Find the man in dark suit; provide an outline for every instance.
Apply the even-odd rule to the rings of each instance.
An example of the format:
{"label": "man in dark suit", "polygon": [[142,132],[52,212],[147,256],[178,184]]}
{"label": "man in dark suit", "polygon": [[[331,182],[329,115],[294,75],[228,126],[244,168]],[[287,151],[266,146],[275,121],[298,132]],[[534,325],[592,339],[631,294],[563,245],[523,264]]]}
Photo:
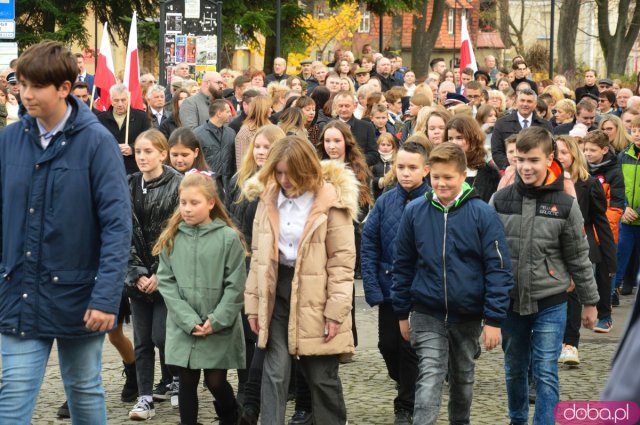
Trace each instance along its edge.
{"label": "man in dark suit", "polygon": [[146,96],[147,104],[147,112],[150,123],[153,128],[157,128],[170,116],[164,111],[165,99],[165,89],[159,85],[152,85],[147,90]]}
{"label": "man in dark suit", "polygon": [[347,91],[341,91],[336,94],[334,98],[333,108],[337,114],[339,119],[349,125],[354,136],[359,146],[366,158],[367,164],[370,166],[376,163],[379,158],[375,134],[375,128],[371,122],[363,121],[358,119],[353,116],[357,103],[356,97]]}
{"label": "man in dark suit", "polygon": [[[93,90],[94,80],[94,75],[88,74],[86,71],[84,61],[84,55],[81,53],[76,53],[75,56],[79,71],[78,76],[76,81],[83,82],[87,84],[89,91],[90,96]],[[95,99],[98,95],[96,92]]]}
{"label": "man in dark suit", "polygon": [[289,77],[286,73],[287,68],[287,64],[285,59],[281,57],[274,58],[273,69],[273,73],[266,76],[266,85],[267,85],[273,82],[276,82],[280,84],[284,84]]}
{"label": "man in dark suit", "polygon": [[552,127],[550,122],[541,118],[536,115],[535,111],[537,100],[537,94],[531,89],[523,89],[518,94],[516,102],[516,110],[509,114],[499,119],[495,124],[491,140],[491,145],[492,157],[496,165],[502,170],[506,168],[509,164],[506,156],[505,141],[510,135],[519,133],[523,128],[527,128],[531,126],[540,126],[552,133]]}
{"label": "man in dark suit", "polygon": [[128,91],[127,87],[122,84],[116,84],[110,88],[111,105],[110,109],[98,115],[98,119],[113,135],[118,143],[123,157],[125,167],[127,174],[131,174],[139,170],[135,160],[134,149],[134,143],[138,135],[150,128],[150,123],[147,115],[144,111],[132,108],[129,111],[129,128],[128,137],[126,137],[126,118],[129,99]]}
{"label": "man in dark suit", "polygon": [[249,87],[251,83],[251,79],[246,76],[242,75],[235,78],[233,84],[233,90],[231,94],[225,98],[230,101],[234,108],[237,114],[242,111],[242,95],[245,90]]}

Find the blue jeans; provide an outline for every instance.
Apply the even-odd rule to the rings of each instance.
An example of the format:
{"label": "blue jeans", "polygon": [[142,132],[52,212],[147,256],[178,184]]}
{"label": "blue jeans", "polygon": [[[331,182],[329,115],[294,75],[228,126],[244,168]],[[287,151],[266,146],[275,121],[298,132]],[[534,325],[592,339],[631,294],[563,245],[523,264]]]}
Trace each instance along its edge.
{"label": "blue jeans", "polygon": [[631,255],[634,253],[634,248],[639,249],[640,247],[640,226],[624,224],[625,223],[620,223],[619,234],[619,239],[617,247],[617,272],[615,278],[615,286],[611,289],[619,288],[622,284],[626,270],[630,260]]}
{"label": "blue jeans", "polygon": [[[0,341],[2,356],[2,383],[0,387],[0,423],[4,425],[17,425],[30,424],[40,388],[42,384],[54,338],[26,339],[6,334],[2,334]],[[105,400],[101,377],[102,355],[104,335],[100,335],[70,339],[56,339],[61,374],[70,411],[73,425],[101,425],[107,423]]]}
{"label": "blue jeans", "polygon": [[465,425],[470,423],[470,412],[473,394],[475,364],[474,357],[478,347],[478,339],[481,333],[481,321],[458,323],[447,323],[427,314],[414,311],[410,317],[410,334],[411,344],[418,357],[418,370],[413,417],[413,425],[428,425],[436,423],[440,408],[443,383],[448,370],[449,376],[449,423],[453,425]]}
{"label": "blue jeans", "polygon": [[510,310],[506,319],[502,325],[502,346],[504,353],[504,359],[509,415],[512,422],[517,423],[527,423],[529,406],[528,395],[528,369],[531,361],[534,381],[536,385],[536,395],[535,412],[533,420],[533,425],[555,425],[554,414],[554,409],[559,401],[559,383],[557,362],[561,351],[567,316],[567,302],[547,308],[537,313],[522,316]]}

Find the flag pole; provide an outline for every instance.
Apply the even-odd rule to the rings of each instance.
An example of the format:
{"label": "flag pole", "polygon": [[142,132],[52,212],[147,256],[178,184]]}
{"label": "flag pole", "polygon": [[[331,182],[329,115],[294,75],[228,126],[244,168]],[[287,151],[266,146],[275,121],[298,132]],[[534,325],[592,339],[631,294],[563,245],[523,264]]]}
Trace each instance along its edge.
{"label": "flag pole", "polygon": [[90,110],[93,110],[94,100],[94,99],[96,88],[95,83],[92,87],[92,90],[90,104]]}
{"label": "flag pole", "polygon": [[127,109],[125,126],[125,144],[129,145],[128,144],[129,134],[129,118],[131,106],[131,95],[130,91],[127,91],[128,95]]}

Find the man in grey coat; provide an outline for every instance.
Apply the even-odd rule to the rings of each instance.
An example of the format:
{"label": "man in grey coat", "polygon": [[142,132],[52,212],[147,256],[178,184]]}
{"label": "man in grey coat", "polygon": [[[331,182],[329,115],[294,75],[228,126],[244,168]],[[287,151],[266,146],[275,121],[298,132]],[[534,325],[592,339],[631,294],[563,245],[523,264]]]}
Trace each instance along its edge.
{"label": "man in grey coat", "polygon": [[207,122],[209,118],[209,105],[211,99],[221,99],[223,96],[224,82],[220,74],[216,72],[206,72],[203,77],[201,83],[200,91],[196,94],[184,100],[179,112],[180,119],[183,127],[193,129]]}
{"label": "man in grey coat", "polygon": [[195,129],[194,132],[201,144],[205,160],[208,166],[216,175],[216,180],[226,191],[231,178],[236,171],[235,164],[235,139],[236,133],[227,125],[229,121],[231,114],[228,103],[224,100],[218,100],[212,101],[209,107],[209,119],[203,124]]}

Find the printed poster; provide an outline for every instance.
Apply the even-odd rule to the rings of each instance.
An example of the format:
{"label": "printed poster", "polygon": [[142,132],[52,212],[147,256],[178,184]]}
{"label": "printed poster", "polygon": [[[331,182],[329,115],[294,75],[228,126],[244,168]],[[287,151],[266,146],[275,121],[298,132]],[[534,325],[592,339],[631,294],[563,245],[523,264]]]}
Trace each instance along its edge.
{"label": "printed poster", "polygon": [[176,38],[176,54],[175,59],[176,63],[181,63],[186,61],[186,36],[182,35],[177,35]]}
{"label": "printed poster", "polygon": [[186,62],[191,64],[192,63],[196,63],[196,37],[190,36],[187,37],[186,48]]}
{"label": "printed poster", "polygon": [[171,65],[175,64],[176,48],[176,35],[166,35],[165,38],[164,61],[166,65]]}

